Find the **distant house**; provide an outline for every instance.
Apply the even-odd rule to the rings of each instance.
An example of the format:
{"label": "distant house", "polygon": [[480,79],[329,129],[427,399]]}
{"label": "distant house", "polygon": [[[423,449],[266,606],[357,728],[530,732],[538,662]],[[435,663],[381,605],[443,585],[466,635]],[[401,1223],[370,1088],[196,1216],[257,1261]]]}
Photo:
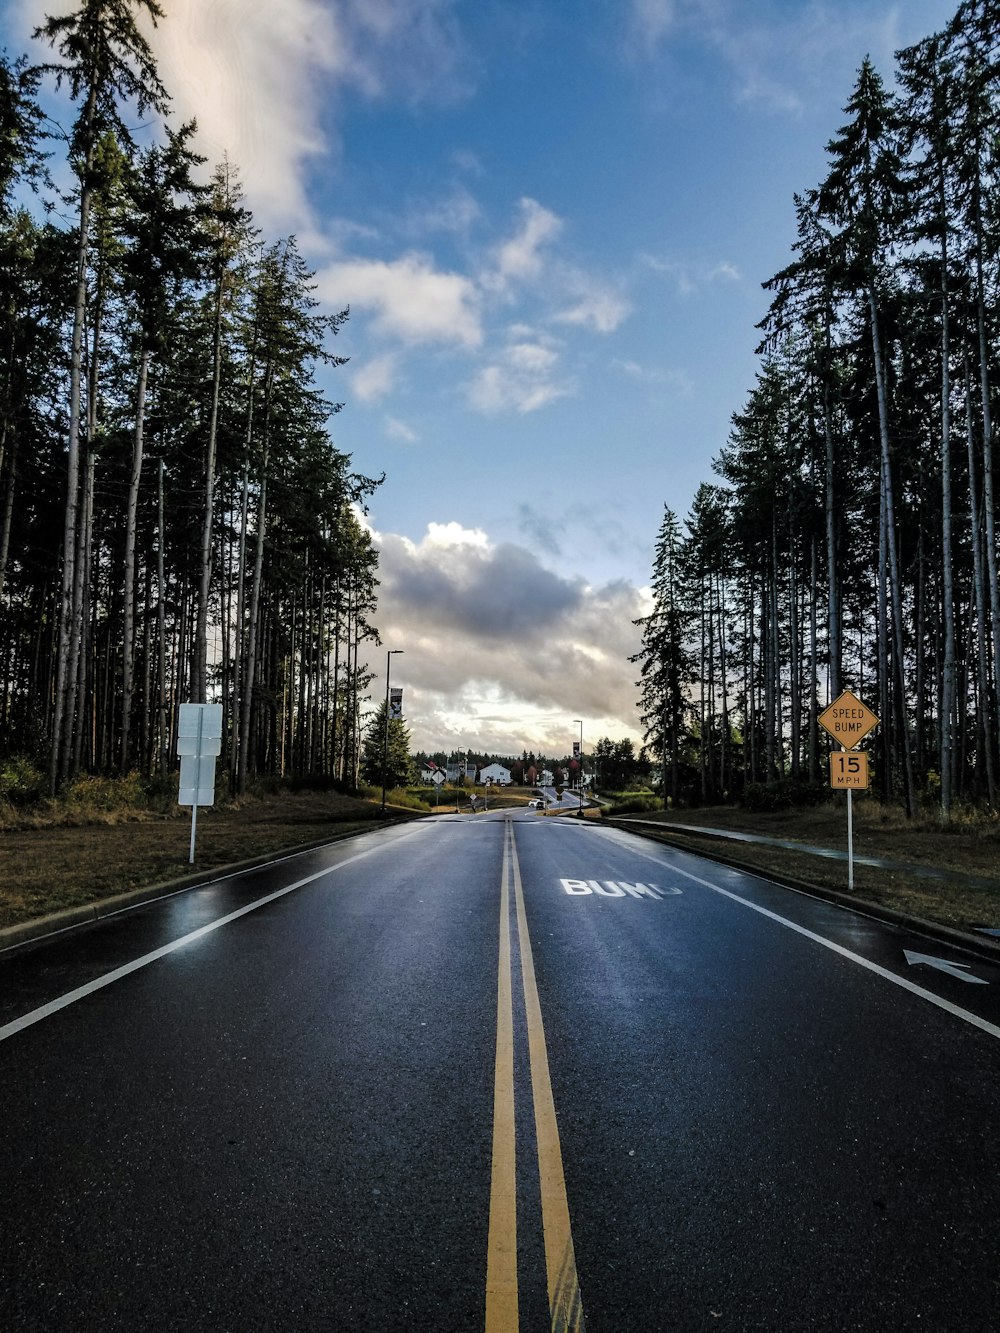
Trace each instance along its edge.
{"label": "distant house", "polygon": [[482,785],[490,784],[506,786],[511,784],[511,771],[498,763],[493,763],[480,770],[477,781]]}
{"label": "distant house", "polygon": [[430,784],[437,780],[435,775],[440,773],[443,777],[444,773],[440,766],[433,761],[428,761],[426,765],[421,770],[420,777],[420,781],[425,784]]}
{"label": "distant house", "polygon": [[549,786],[549,787],[553,786],[555,781],[553,773],[548,769],[542,771],[538,779],[538,785],[544,787]]}
{"label": "distant house", "polygon": [[474,764],[448,763],[446,771],[446,775],[449,782],[461,784],[464,780],[468,779],[475,780],[475,774],[476,770]]}

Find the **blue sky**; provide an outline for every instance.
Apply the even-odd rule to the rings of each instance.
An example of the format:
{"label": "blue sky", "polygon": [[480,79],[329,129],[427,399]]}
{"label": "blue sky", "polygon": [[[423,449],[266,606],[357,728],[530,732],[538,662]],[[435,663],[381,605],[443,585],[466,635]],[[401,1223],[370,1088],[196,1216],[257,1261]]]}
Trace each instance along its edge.
{"label": "blue sky", "polygon": [[[952,1],[794,0],[503,0],[160,0],[167,15],[153,39],[178,117],[198,116],[202,149],[214,162],[227,150],[267,239],[295,233],[329,309],[352,308],[336,350],[351,361],[329,378],[329,393],[346,404],[333,434],[361,472],[387,475],[368,516],[383,553],[379,626],[393,661],[415,747],[566,753],[584,718],[585,746],[602,736],[641,738],[630,655],[639,644],[631,620],[643,612],[653,544],[665,503],[684,517],[754,379],[756,325],[767,305],[760,284],[788,261],[794,233],[792,193],[818,183],[858,66],[869,52],[888,80],[894,50],[942,26],[956,8]],[[9,52],[29,49],[26,34],[44,12],[65,12],[55,0],[19,0],[0,21]],[[372,650],[372,665],[383,671],[384,650]]]}

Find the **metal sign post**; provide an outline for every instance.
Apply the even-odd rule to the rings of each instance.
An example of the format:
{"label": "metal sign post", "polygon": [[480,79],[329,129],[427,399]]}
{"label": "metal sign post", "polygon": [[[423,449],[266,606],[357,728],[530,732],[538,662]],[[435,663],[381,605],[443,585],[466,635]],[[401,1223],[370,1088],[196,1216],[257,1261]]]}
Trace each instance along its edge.
{"label": "metal sign post", "polygon": [[192,816],[189,856],[189,865],[194,863],[197,818],[197,810],[200,805],[211,806],[214,802],[215,761],[221,752],[222,734],[222,704],[182,704],[179,709],[177,751],[181,761],[178,804],[192,806]]}
{"label": "metal sign post", "polygon": [[853,790],[868,790],[869,784],[868,754],[855,748],[879,723],[878,717],[856,696],[850,690],[846,690],[818,716],[819,723],[842,746],[842,750],[830,753],[830,786],[835,789],[847,789],[848,890],[853,892],[854,882],[853,833]]}

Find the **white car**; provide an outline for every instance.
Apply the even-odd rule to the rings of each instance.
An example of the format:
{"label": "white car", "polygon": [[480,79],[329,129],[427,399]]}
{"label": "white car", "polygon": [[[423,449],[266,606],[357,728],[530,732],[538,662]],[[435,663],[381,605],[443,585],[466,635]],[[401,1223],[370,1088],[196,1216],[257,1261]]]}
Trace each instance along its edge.
{"label": "white car", "polygon": [[536,809],[540,808],[544,809],[546,803],[545,803],[544,799],[533,799],[528,801],[528,808]]}

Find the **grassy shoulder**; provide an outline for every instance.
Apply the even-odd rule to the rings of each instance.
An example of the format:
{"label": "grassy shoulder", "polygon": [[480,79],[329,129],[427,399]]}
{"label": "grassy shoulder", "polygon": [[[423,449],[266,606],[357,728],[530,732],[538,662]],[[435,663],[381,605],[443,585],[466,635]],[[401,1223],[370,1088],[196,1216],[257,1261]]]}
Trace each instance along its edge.
{"label": "grassy shoulder", "polygon": [[[965,929],[1000,928],[1000,818],[979,814],[956,815],[946,827],[932,812],[909,821],[900,809],[884,806],[867,795],[856,794],[853,802],[854,856],[894,863],[888,867],[870,866],[855,860],[855,896],[938,923]],[[634,812],[633,817],[660,822],[673,841],[760,870],[840,892],[847,892],[847,860],[819,856],[804,848],[819,847],[842,853],[847,851],[846,801],[842,796],[817,806],[755,813],[736,807],[717,807],[687,810]],[[723,839],[698,829],[745,833],[790,842],[791,847]]]}
{"label": "grassy shoulder", "polygon": [[[381,821],[381,800],[352,798],[332,792],[283,791],[244,798],[198,810],[195,866],[189,865],[190,810],[165,801],[123,806],[106,797],[102,806],[97,783],[91,804],[79,799],[18,811],[5,810],[0,821],[0,928],[32,920],[66,908],[83,906],[127,891],[181,878],[193,873],[331,839]],[[395,817],[413,817],[415,812],[389,802],[388,812]]]}
{"label": "grassy shoulder", "polygon": [[[219,803],[198,813],[195,865],[189,865],[190,809],[177,807],[175,789],[154,791],[134,777],[122,779],[81,778],[60,800],[35,799],[22,806],[0,801],[0,928],[17,925],[69,908],[81,907],[133,890],[185,878],[191,874],[332,839],[382,822],[381,790],[369,790],[359,798],[328,791],[284,789]],[[470,810],[473,793],[480,811],[484,803],[482,790],[410,788],[387,793],[387,814],[395,819]],[[489,809],[523,806],[532,794],[528,789],[506,789],[489,795]]]}

